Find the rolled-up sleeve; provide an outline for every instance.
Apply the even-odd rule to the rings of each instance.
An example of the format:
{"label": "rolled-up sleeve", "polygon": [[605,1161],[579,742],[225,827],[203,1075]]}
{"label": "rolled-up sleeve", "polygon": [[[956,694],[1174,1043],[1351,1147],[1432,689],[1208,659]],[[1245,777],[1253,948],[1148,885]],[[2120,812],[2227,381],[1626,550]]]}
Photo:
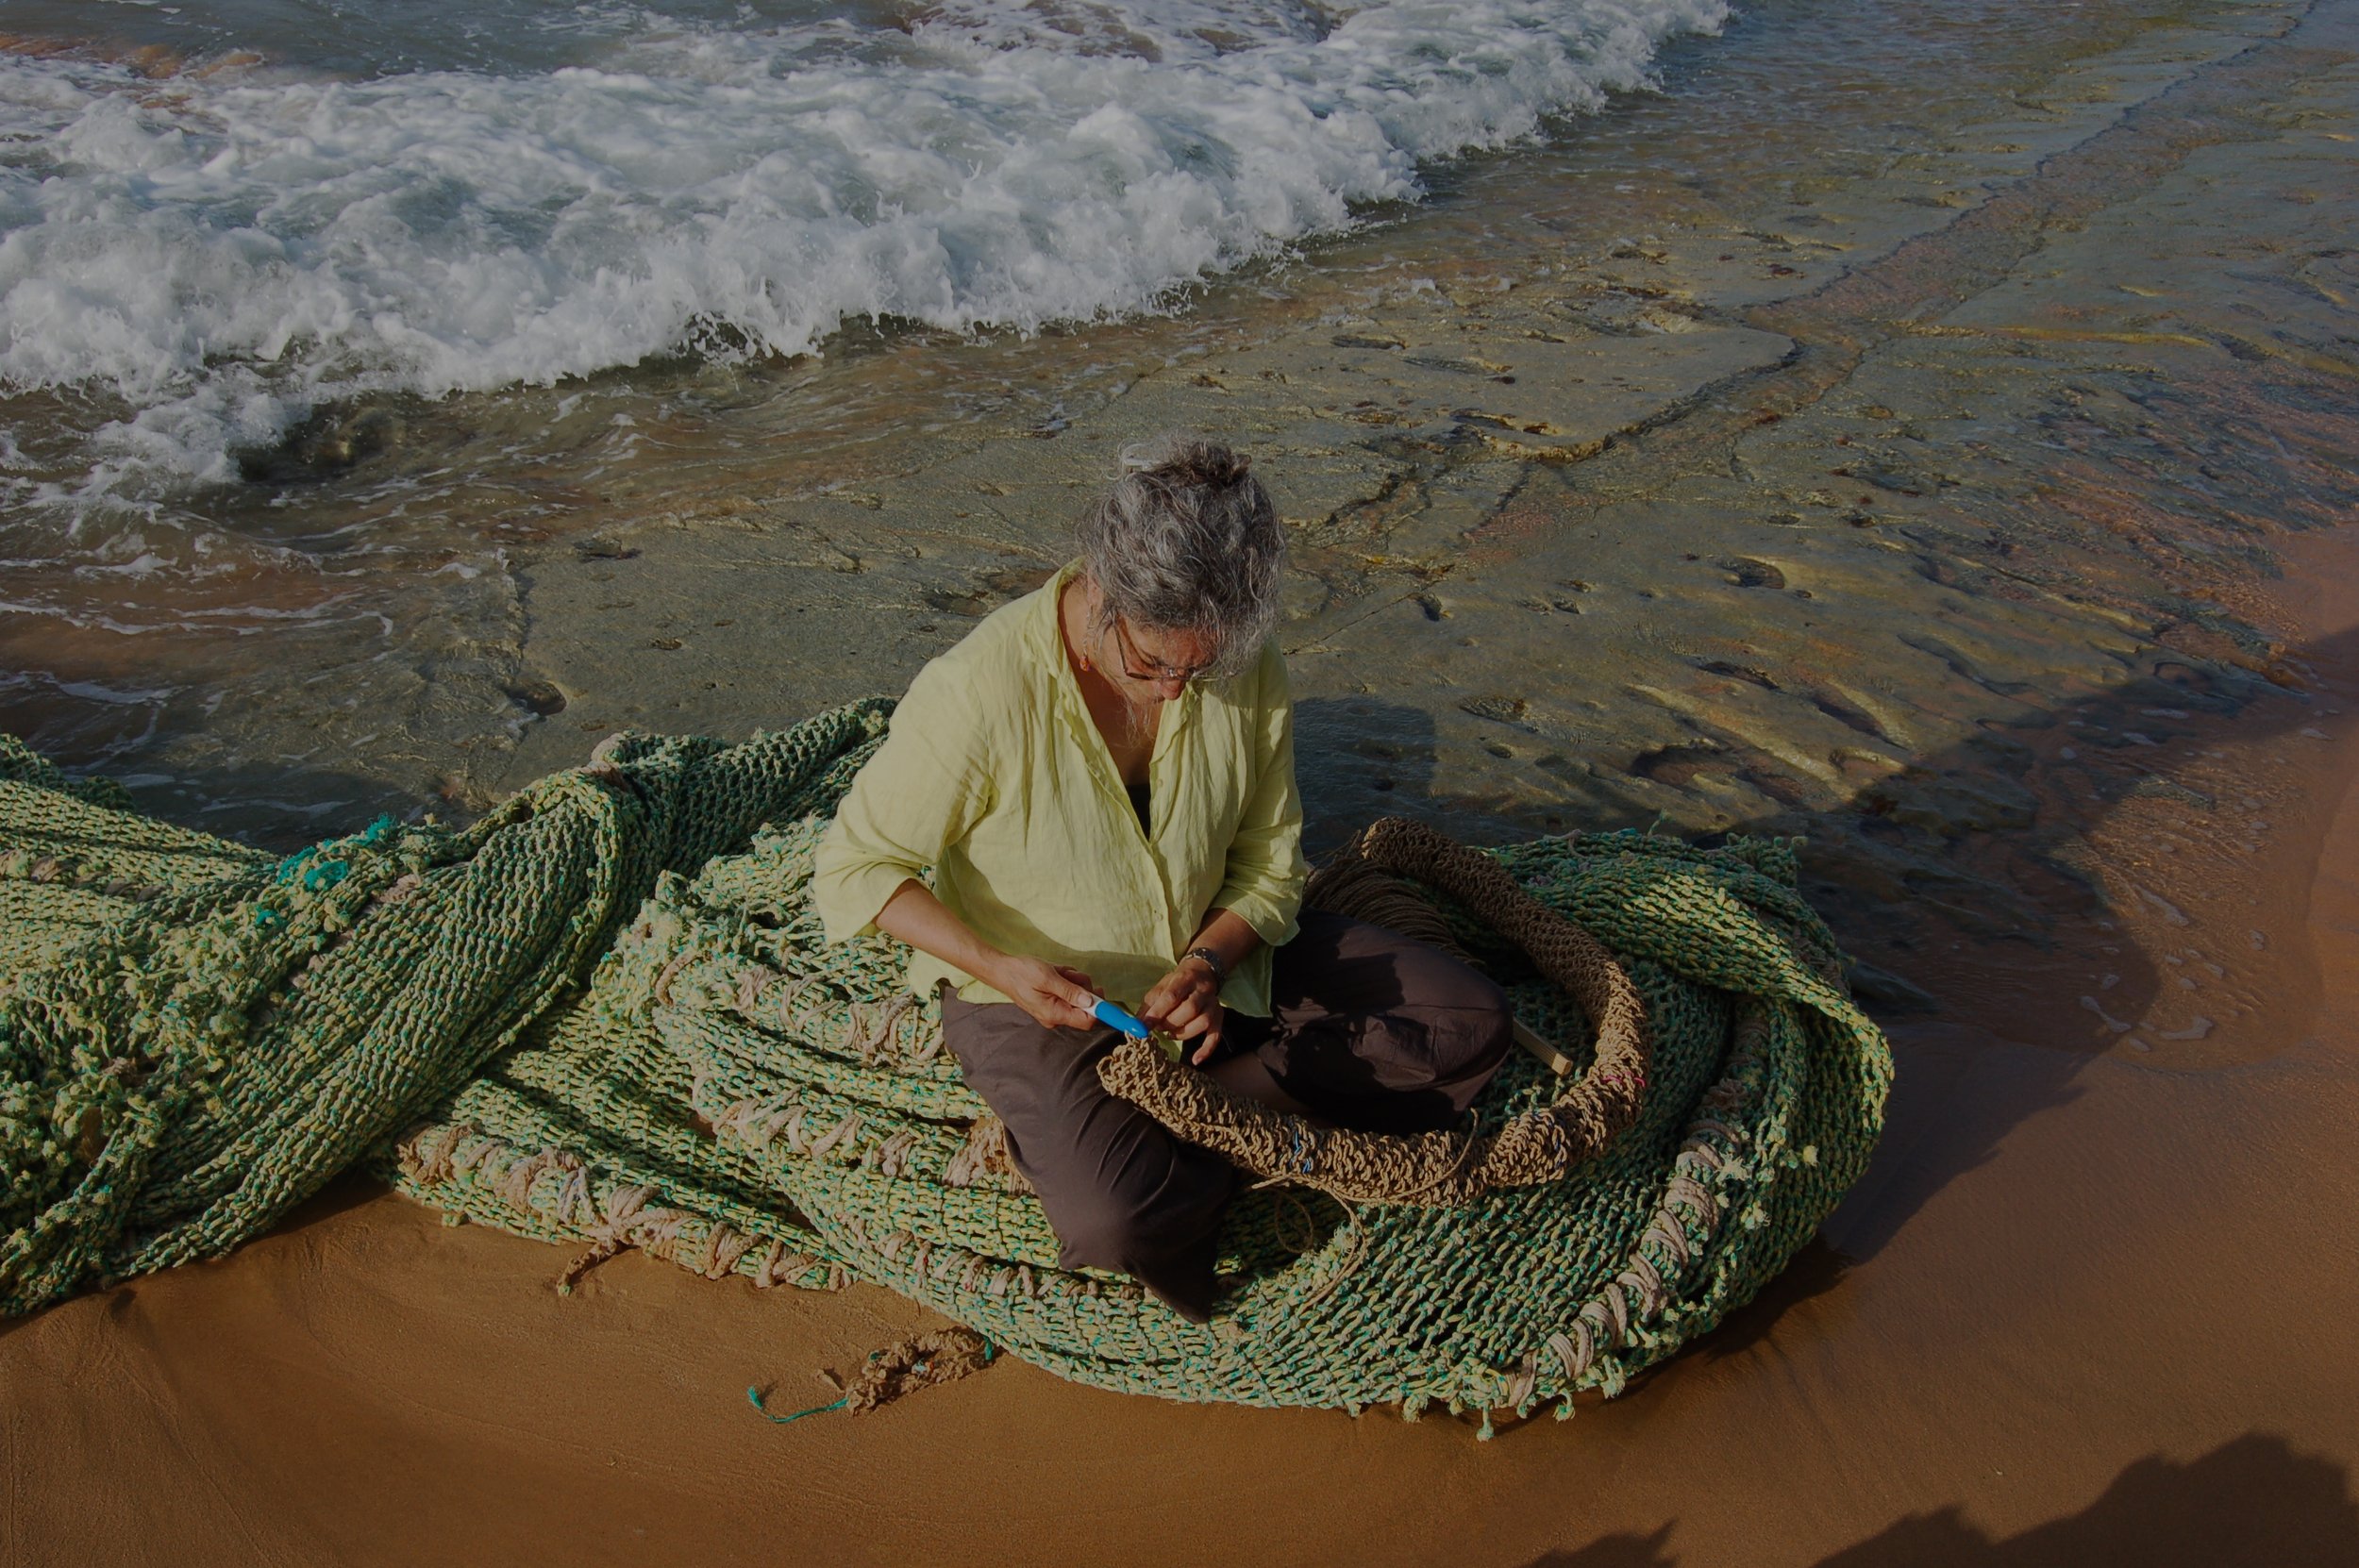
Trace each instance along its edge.
{"label": "rolled-up sleeve", "polygon": [[892,718],[887,740],[857,775],[816,854],[811,897],[828,942],[841,942],[874,931],[874,919],[902,884],[938,864],[945,850],[961,840],[989,805],[990,775],[985,742],[974,703],[961,697],[959,675],[941,659],[922,669]]}
{"label": "rolled-up sleeve", "polygon": [[1255,776],[1227,855],[1225,879],[1213,906],[1237,914],[1272,948],[1295,936],[1307,868],[1301,848],[1302,809],[1296,776],[1291,692],[1283,658],[1274,645],[1266,649],[1256,674],[1255,726],[1256,752]]}

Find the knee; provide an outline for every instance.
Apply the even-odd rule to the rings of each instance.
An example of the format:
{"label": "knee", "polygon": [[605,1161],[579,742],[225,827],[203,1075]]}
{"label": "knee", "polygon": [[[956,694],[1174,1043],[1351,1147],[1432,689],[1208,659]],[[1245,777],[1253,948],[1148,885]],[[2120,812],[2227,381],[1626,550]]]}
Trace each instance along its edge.
{"label": "knee", "polygon": [[1477,1037],[1477,1054],[1484,1065],[1494,1067],[1505,1059],[1514,1042],[1514,1015],[1511,1002],[1502,989],[1486,980],[1490,994],[1480,1007],[1481,1024],[1472,1033]]}
{"label": "knee", "polygon": [[1066,1202],[1051,1217],[1066,1264],[1108,1269],[1152,1280],[1163,1273],[1172,1259],[1197,1251],[1217,1227],[1219,1214],[1229,1193],[1232,1175],[1225,1163],[1206,1154],[1200,1161],[1180,1157],[1160,1179],[1146,1183],[1122,1182]]}
{"label": "knee", "polygon": [[1193,1186],[1180,1200],[1152,1203],[1127,1202],[1111,1193],[1055,1222],[1062,1245],[1059,1263],[1065,1268],[1092,1267],[1129,1275],[1186,1319],[1200,1324],[1209,1321],[1219,1291],[1214,1270],[1219,1212],[1229,1188],[1229,1173],[1224,1163],[1216,1179]]}
{"label": "knee", "polygon": [[1464,966],[1453,964],[1445,983],[1430,988],[1411,1010],[1420,1023],[1428,1043],[1427,1059],[1436,1086],[1486,1079],[1505,1059],[1514,1042],[1514,1013],[1505,992],[1495,982]]}
{"label": "knee", "polygon": [[1505,1059],[1514,1043],[1514,1015],[1503,993],[1497,994],[1494,1002],[1469,1001],[1453,1009],[1444,1024],[1435,1029],[1434,1068],[1437,1085],[1486,1082]]}
{"label": "knee", "polygon": [[1060,1263],[1068,1268],[1086,1267],[1137,1276],[1139,1259],[1153,1258],[1163,1247],[1163,1227],[1139,1210],[1102,1202],[1081,1213],[1062,1219],[1055,1226],[1061,1245]]}

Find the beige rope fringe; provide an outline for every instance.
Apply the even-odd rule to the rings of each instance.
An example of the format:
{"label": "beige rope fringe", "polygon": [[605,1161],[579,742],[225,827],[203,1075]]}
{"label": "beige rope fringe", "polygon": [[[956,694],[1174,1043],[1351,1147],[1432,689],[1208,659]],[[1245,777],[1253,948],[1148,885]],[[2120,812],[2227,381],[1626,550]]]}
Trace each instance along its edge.
{"label": "beige rope fringe", "polygon": [[820,1376],[841,1392],[838,1400],[781,1416],[769,1411],[761,1390],[749,1386],[746,1393],[755,1410],[776,1424],[786,1425],[812,1416],[839,1410],[864,1415],[918,1390],[962,1379],[988,1366],[997,1356],[997,1347],[976,1330],[957,1325],[910,1335],[869,1354],[862,1369],[848,1384],[826,1372]]}
{"label": "beige rope fringe", "polygon": [[1397,817],[1374,823],[1313,879],[1312,891],[1322,908],[1365,919],[1418,940],[1448,935],[1440,916],[1394,878],[1406,876],[1442,891],[1529,956],[1541,973],[1575,999],[1597,1031],[1595,1059],[1550,1103],[1520,1113],[1488,1135],[1476,1130],[1392,1135],[1333,1127],[1233,1094],[1208,1076],[1169,1060],[1148,1042],[1128,1041],[1099,1063],[1099,1077],[1109,1092],[1136,1104],[1181,1137],[1213,1150],[1254,1176],[1310,1186],[1345,1201],[1458,1207],[1490,1191],[1551,1181],[1599,1152],[1635,1119],[1645,1092],[1648,1060],[1643,1003],[1627,972],[1595,938],[1525,892],[1497,862],[1428,826]]}
{"label": "beige rope fringe", "polygon": [[871,1354],[859,1373],[845,1386],[845,1409],[854,1413],[865,1413],[920,1389],[958,1380],[986,1367],[996,1353],[986,1337],[965,1326],[954,1326],[909,1336]]}

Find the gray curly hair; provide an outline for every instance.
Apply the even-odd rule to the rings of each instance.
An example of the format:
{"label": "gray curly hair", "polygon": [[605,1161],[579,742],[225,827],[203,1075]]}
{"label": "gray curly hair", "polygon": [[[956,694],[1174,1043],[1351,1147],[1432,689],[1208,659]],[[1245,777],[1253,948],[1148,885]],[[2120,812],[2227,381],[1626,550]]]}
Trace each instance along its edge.
{"label": "gray curly hair", "polygon": [[1233,676],[1251,660],[1274,626],[1286,544],[1271,499],[1245,459],[1221,443],[1178,432],[1123,449],[1124,474],[1085,509],[1075,531],[1083,568],[1099,592],[1101,626],[1110,626],[1116,616],[1156,630],[1192,632],[1212,645],[1214,676]]}

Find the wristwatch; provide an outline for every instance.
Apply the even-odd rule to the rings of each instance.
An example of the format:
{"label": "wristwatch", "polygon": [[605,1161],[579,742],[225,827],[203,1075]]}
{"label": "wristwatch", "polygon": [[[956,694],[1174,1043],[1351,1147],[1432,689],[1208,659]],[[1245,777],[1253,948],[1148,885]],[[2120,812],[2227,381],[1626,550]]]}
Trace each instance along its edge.
{"label": "wristwatch", "polygon": [[1212,970],[1216,985],[1225,984],[1228,967],[1219,955],[1207,947],[1199,945],[1192,948],[1182,955],[1182,960],[1192,958],[1202,959]]}

